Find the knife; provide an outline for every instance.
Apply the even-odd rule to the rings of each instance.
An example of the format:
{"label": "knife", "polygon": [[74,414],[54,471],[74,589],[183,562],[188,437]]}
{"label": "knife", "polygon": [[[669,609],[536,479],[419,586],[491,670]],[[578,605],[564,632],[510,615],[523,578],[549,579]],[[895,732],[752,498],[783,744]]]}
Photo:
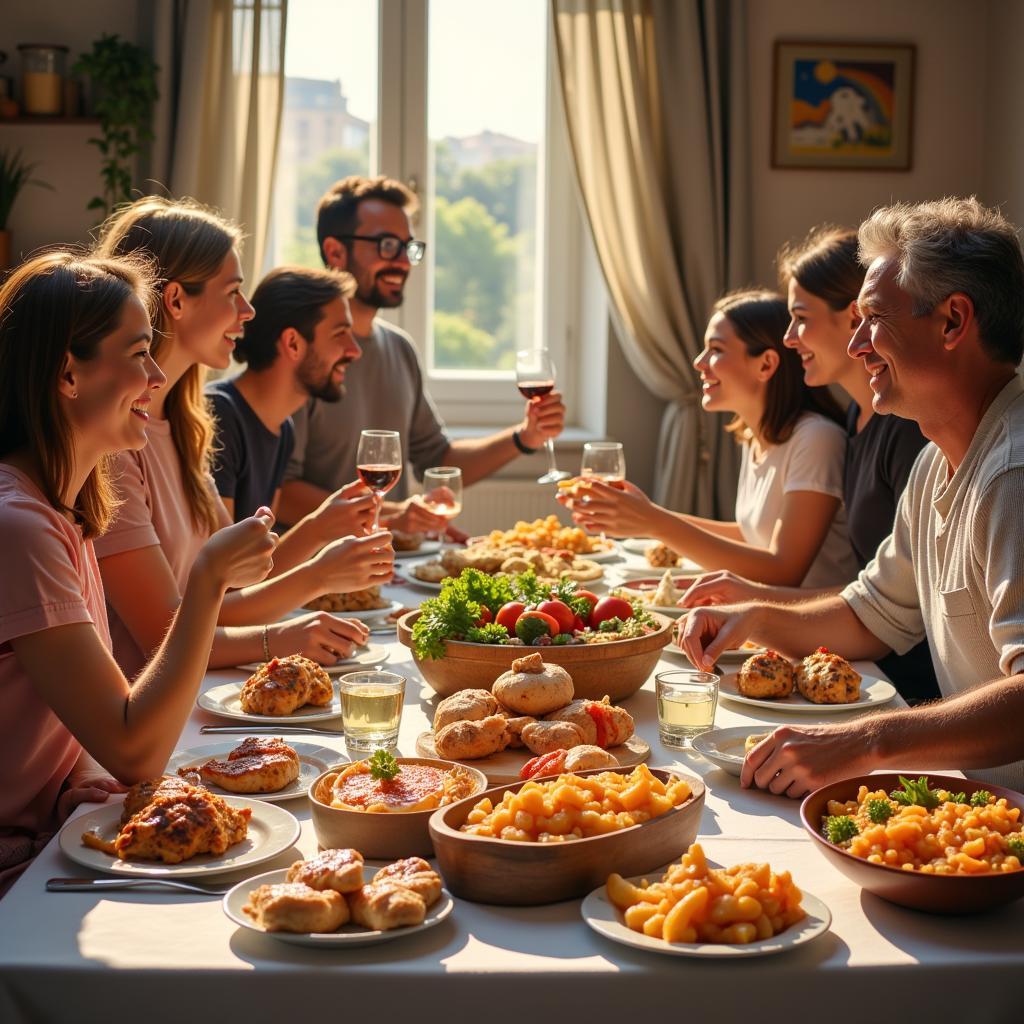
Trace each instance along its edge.
{"label": "knife", "polygon": [[261,725],[239,726],[217,726],[205,725],[200,727],[200,734],[264,734],[277,735],[300,734],[324,736],[340,738],[345,737],[342,729],[334,730],[320,729],[311,727],[287,725],[283,726],[265,726]]}
{"label": "knife", "polygon": [[115,878],[90,879],[85,878],[51,878],[46,881],[45,887],[47,892],[83,892],[99,890],[122,890],[153,886],[178,890],[202,895],[220,897],[227,893],[228,889],[215,889],[175,880],[159,878],[133,878],[129,879]]}

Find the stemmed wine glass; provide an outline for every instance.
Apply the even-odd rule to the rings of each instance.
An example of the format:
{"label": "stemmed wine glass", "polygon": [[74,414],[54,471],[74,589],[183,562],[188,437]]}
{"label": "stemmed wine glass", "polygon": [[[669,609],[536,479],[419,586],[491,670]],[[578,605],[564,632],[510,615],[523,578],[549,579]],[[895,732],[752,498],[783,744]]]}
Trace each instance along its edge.
{"label": "stemmed wine glass", "polygon": [[376,500],[376,507],[373,530],[378,530],[380,525],[380,512],[384,495],[393,488],[401,476],[403,461],[400,434],[395,431],[369,429],[361,432],[357,453],[357,473],[362,482],[374,493]]}
{"label": "stemmed wine glass", "polygon": [[[461,468],[456,467],[432,467],[424,472],[422,502],[435,514],[441,516],[450,522],[462,512],[463,484]],[[444,554],[446,531],[441,531],[439,556]]]}
{"label": "stemmed wine glass", "polygon": [[[621,483],[625,480],[626,468],[623,445],[619,442],[608,441],[585,442],[581,465],[581,480],[599,479],[612,484]],[[603,530],[600,535],[601,543],[607,547],[607,538]],[[586,502],[585,496],[580,500]]]}
{"label": "stemmed wine glass", "polygon": [[[555,384],[555,367],[547,348],[528,349],[516,352],[516,370],[517,386],[521,394],[529,400],[541,397],[551,392]],[[549,437],[545,439],[544,445],[548,459],[548,471],[536,480],[540,484],[553,483],[569,478],[570,474],[558,469],[555,457],[553,440]]]}

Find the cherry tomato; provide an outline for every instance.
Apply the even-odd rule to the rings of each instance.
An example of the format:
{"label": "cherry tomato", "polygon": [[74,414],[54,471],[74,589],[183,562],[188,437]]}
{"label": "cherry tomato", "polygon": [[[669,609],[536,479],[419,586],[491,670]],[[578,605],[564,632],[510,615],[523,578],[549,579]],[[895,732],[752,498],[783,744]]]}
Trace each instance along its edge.
{"label": "cherry tomato", "polygon": [[475,622],[476,627],[481,627],[486,624],[490,623],[494,620],[494,616],[490,609],[485,605],[481,605],[481,615]]}
{"label": "cherry tomato", "polygon": [[633,610],[629,602],[622,598],[611,596],[607,596],[600,599],[591,611],[589,622],[590,628],[597,628],[605,619],[617,618],[624,620],[633,618]]}
{"label": "cherry tomato", "polygon": [[537,605],[537,610],[551,616],[558,622],[559,628],[558,632],[572,632],[575,616],[570,607],[560,600],[546,600]]}
{"label": "cherry tomato", "polygon": [[545,636],[552,637],[557,635],[560,630],[557,620],[549,614],[536,610],[527,610],[517,619],[514,633],[528,645],[534,645],[539,638]]}
{"label": "cherry tomato", "polygon": [[598,596],[592,592],[585,590],[577,590],[574,596],[578,598],[585,598],[588,602],[589,608],[586,614],[582,615],[583,619],[589,619],[590,614],[593,610],[594,606],[598,603]]}
{"label": "cherry tomato", "polygon": [[586,624],[583,619],[579,615],[575,615],[573,625],[573,631],[582,631],[586,628]]}
{"label": "cherry tomato", "polygon": [[514,635],[516,623],[525,610],[525,605],[521,602],[508,602],[500,608],[494,620],[497,624],[505,626],[510,636]]}

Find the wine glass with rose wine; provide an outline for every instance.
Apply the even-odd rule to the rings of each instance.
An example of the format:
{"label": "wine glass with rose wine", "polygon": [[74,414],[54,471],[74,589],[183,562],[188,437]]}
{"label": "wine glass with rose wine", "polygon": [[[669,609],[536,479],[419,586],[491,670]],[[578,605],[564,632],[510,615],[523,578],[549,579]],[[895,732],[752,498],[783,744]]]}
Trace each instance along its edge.
{"label": "wine glass with rose wine", "polygon": [[[516,352],[516,370],[517,386],[521,394],[530,401],[548,394],[555,388],[555,367],[547,348],[528,349]],[[553,440],[549,437],[545,439],[544,445],[548,459],[548,471],[536,480],[540,484],[553,483],[569,478],[570,474],[558,469],[555,457]]]}
{"label": "wine glass with rose wine", "polygon": [[[585,442],[581,465],[581,481],[585,483],[586,479],[599,479],[612,485],[621,484],[625,481],[626,469],[623,445],[619,442],[608,441]],[[600,535],[601,543],[607,546],[607,538],[603,530]],[[580,500],[584,504],[587,499],[585,494]]]}
{"label": "wine glass with rose wine", "polygon": [[[434,467],[426,470],[424,474],[422,502],[432,513],[444,517],[449,522],[462,512],[463,484],[461,468],[456,467]],[[441,531],[439,536],[440,546],[439,554],[444,555],[446,531]]]}
{"label": "wine glass with rose wine", "polygon": [[373,530],[379,529],[381,507],[384,495],[394,487],[401,475],[403,461],[400,434],[393,430],[362,430],[357,452],[357,473],[362,482],[374,493],[376,500],[376,508]]}

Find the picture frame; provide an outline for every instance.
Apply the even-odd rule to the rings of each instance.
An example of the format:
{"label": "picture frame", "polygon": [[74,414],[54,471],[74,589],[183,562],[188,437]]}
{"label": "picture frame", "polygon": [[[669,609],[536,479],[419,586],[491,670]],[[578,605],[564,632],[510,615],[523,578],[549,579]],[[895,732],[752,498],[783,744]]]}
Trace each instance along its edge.
{"label": "picture frame", "polygon": [[892,44],[780,40],[775,42],[771,166],[782,169],[815,169],[908,171],[912,166],[914,76],[916,48],[913,44]]}

